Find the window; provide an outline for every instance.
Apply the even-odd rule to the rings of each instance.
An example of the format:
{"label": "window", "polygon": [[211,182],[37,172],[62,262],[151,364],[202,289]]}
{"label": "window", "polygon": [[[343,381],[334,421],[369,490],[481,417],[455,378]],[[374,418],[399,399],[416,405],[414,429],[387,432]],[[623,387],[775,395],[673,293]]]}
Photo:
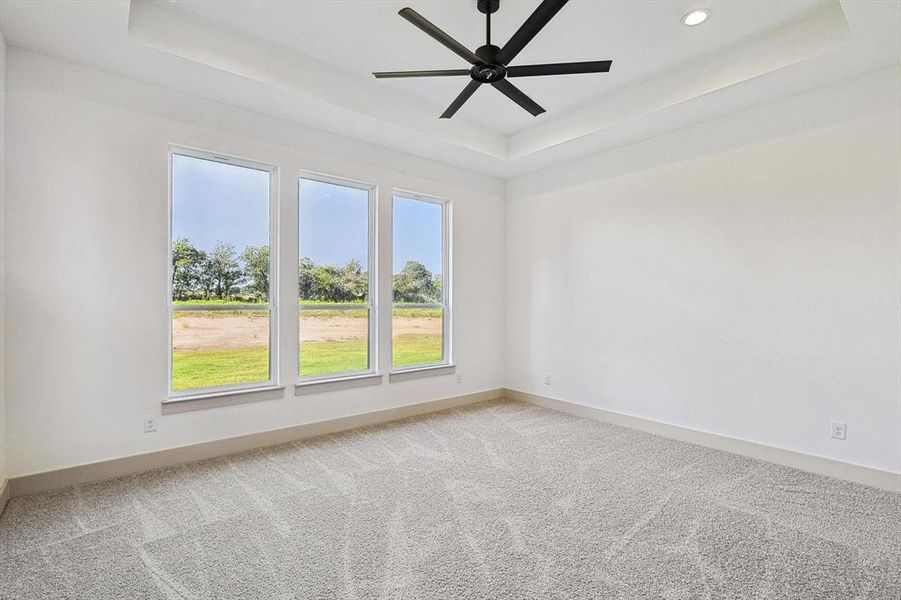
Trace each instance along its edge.
{"label": "window", "polygon": [[392,336],[392,363],[395,370],[450,363],[449,325],[450,321],[449,232],[449,205],[444,200],[396,191],[393,198],[393,291]]}
{"label": "window", "polygon": [[299,375],[302,380],[326,378],[374,372],[376,328],[374,281],[375,249],[374,243],[375,187],[370,185],[321,175],[304,173],[299,180],[299,264],[298,268],[300,340],[299,359]]}
{"label": "window", "polygon": [[207,392],[266,386],[274,382],[276,314],[274,295],[275,268],[269,254],[274,238],[272,220],[276,167],[185,149],[173,149],[170,153],[171,185],[170,189],[171,215],[169,276],[170,366],[170,396],[175,397]]}

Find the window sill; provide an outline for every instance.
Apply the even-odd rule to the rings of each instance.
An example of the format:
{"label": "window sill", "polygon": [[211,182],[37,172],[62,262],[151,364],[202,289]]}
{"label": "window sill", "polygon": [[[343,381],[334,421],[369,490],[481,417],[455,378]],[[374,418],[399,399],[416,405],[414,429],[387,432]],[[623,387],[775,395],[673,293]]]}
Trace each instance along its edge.
{"label": "window sill", "polygon": [[365,374],[363,375],[354,375],[343,377],[303,381],[295,384],[295,395],[299,396],[360,387],[376,385],[380,385],[383,380],[383,375],[379,374]]}
{"label": "window sill", "polygon": [[451,365],[437,365],[418,367],[390,372],[388,381],[392,383],[422,378],[449,375],[454,374],[456,367],[452,363]]}
{"label": "window sill", "polygon": [[282,398],[285,386],[265,386],[261,387],[204,393],[170,398],[162,402],[163,414],[182,412],[218,407],[257,401]]}

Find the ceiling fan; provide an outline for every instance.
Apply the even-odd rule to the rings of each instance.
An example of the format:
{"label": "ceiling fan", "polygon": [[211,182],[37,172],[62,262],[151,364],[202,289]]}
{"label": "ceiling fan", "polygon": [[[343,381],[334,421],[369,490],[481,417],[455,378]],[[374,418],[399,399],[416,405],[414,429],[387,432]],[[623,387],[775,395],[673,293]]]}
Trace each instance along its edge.
{"label": "ceiling fan", "polygon": [[612,64],[610,60],[513,66],[508,65],[569,0],[544,0],[519,28],[502,48],[491,44],[491,14],[499,9],[500,0],[476,0],[478,10],[486,15],[486,44],[472,52],[410,7],[400,9],[398,14],[471,64],[471,68],[467,69],[373,72],[376,78],[396,78],[462,76],[469,75],[472,80],[442,114],[440,118],[451,118],[482,84],[490,84],[535,117],[546,110],[511,83],[507,78],[537,76],[608,72]]}

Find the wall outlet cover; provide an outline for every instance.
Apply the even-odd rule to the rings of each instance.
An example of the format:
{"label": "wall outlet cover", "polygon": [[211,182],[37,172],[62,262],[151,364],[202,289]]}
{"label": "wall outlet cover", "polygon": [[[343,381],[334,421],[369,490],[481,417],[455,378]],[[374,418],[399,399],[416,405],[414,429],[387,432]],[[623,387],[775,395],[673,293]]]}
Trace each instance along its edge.
{"label": "wall outlet cover", "polygon": [[149,415],[144,417],[143,422],[143,429],[145,433],[157,432],[157,420],[156,416]]}
{"label": "wall outlet cover", "polygon": [[847,436],[847,427],[845,423],[841,422],[833,421],[831,424],[831,437],[835,439],[845,440]]}

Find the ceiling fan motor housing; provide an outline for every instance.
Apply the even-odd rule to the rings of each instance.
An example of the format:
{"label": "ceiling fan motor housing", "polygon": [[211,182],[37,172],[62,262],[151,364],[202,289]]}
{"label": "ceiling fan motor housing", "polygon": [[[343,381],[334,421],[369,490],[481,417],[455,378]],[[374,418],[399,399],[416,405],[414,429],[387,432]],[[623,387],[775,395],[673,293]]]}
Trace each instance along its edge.
{"label": "ceiling fan motor housing", "polygon": [[499,8],[500,0],[477,0],[477,7],[479,11],[486,14],[490,14],[496,12]]}
{"label": "ceiling fan motor housing", "polygon": [[502,65],[483,64],[485,65],[477,65],[473,66],[470,72],[472,79],[480,83],[491,83],[496,82],[504,78],[506,74],[506,68]]}
{"label": "ceiling fan motor housing", "polygon": [[497,63],[495,58],[500,49],[499,47],[489,44],[480,47],[474,52],[482,62],[472,67],[470,71],[472,79],[481,83],[491,83],[503,79],[507,73],[504,65]]}

